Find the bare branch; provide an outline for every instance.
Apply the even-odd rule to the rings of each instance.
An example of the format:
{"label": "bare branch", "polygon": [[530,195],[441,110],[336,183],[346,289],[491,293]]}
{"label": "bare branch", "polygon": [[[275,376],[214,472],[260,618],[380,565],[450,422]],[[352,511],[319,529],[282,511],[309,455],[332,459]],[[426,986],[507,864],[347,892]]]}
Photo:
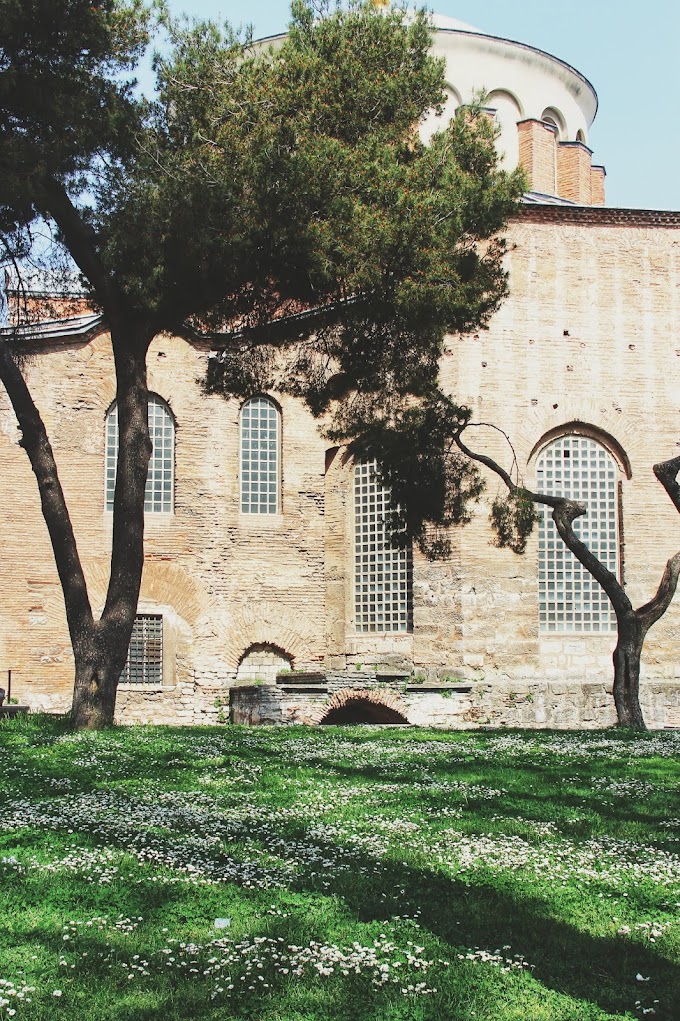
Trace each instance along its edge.
{"label": "bare branch", "polygon": [[496,474],[506,485],[511,494],[522,488],[536,502],[553,508],[552,516],[559,534],[567,547],[602,587],[608,596],[617,614],[627,614],[633,612],[632,605],[623,587],[614,574],[608,570],[576,534],[573,528],[573,523],[576,518],[587,513],[587,507],[583,503],[565,498],[537,492],[518,486],[512,479],[508,472],[489,456],[474,452],[462,441],[461,434],[467,426],[463,425],[460,431],[455,437],[456,444],[465,455],[484,465]]}
{"label": "bare branch", "polygon": [[677,476],[680,471],[680,454],[679,456],[657,464],[652,467],[655,475],[668,494],[676,509],[680,512],[680,485],[677,480]]}
{"label": "bare branch", "polygon": [[636,613],[646,631],[664,615],[674,597],[680,575],[680,551],[668,560],[656,594],[650,601],[637,609]]}

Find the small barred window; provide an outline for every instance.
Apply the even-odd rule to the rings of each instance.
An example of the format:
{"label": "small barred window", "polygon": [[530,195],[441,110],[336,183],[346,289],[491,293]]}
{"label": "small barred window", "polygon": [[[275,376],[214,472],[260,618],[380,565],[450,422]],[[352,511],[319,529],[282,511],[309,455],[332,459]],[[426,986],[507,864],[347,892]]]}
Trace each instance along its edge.
{"label": "small barred window", "polygon": [[241,512],[251,514],[276,514],[279,509],[280,469],[280,415],[274,403],[268,398],[261,397],[248,400],[241,409],[240,424],[240,478]]}
{"label": "small barred window", "polygon": [[[166,404],[157,396],[150,393],[148,404],[148,422],[152,448],[147,477],[144,508],[146,512],[172,513],[174,500],[174,448],[175,430],[173,418]],[[118,455],[118,406],[114,404],[107,415],[106,426],[106,510],[113,511]]]}
{"label": "small barred window", "polygon": [[354,467],[355,537],[355,624],[357,632],[406,632],[412,628],[412,549],[396,547],[391,541],[388,524],[390,505],[390,491],[378,482],[376,461],[363,461]]}
{"label": "small barred window", "polygon": [[162,682],[162,660],[163,656],[162,639],[162,615],[138,614],[135,620],[126,663],[120,675],[120,683],[161,686]]}
{"label": "small barred window", "polygon": [[[619,559],[617,492],[617,466],[608,451],[593,439],[580,436],[564,436],[554,441],[541,452],[537,464],[538,493],[559,495],[586,503],[587,514],[574,520],[574,530],[579,537],[608,569],[618,577]],[[565,546],[558,534],[549,507],[542,506],[540,510],[538,567],[539,573],[539,622],[541,632],[599,632],[616,630],[616,618],[608,598],[603,589]]]}

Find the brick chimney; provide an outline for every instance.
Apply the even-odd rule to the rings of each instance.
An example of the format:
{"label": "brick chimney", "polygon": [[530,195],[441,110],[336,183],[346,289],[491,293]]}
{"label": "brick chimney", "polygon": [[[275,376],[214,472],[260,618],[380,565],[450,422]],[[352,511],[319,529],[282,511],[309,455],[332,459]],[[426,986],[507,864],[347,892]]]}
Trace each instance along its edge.
{"label": "brick chimney", "polygon": [[594,165],[591,169],[591,200],[593,205],[601,206],[605,205],[605,182],[606,172],[604,166]]}
{"label": "brick chimney", "polygon": [[592,152],[582,141],[566,141],[557,143],[557,194],[561,197],[582,205],[592,205]]}
{"label": "brick chimney", "polygon": [[519,146],[519,163],[526,172],[529,182],[529,190],[551,195],[557,194],[556,181],[556,134],[553,126],[540,120],[530,118],[518,122]]}

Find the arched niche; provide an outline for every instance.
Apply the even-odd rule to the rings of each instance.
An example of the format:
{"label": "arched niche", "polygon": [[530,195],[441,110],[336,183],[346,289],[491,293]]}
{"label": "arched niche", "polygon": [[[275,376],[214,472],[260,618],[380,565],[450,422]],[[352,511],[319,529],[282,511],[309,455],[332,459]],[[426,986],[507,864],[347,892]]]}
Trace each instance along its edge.
{"label": "arched niche", "polygon": [[279,672],[285,670],[291,670],[293,666],[293,660],[291,656],[278,646],[268,643],[256,643],[246,649],[241,658],[237,669],[236,678],[237,683],[247,684],[257,681],[263,681],[267,683],[276,683],[276,677]]}
{"label": "arched niche", "polygon": [[325,716],[320,721],[320,725],[355,725],[359,724],[370,725],[407,725],[408,721],[405,716],[393,708],[380,702],[369,700],[364,697],[348,698],[343,705],[331,708]]}
{"label": "arched niche", "polygon": [[497,143],[497,147],[501,155],[502,162],[506,169],[513,169],[519,163],[519,144],[517,128],[518,121],[522,120],[524,115],[521,103],[515,95],[506,89],[495,89],[490,92],[486,101],[486,105],[494,110],[500,133]]}
{"label": "arched niche", "polygon": [[445,129],[462,102],[459,92],[453,87],[447,84],[443,90],[446,96],[441,114],[431,109],[425,116],[419,125],[419,135],[422,142],[427,145],[436,132]]}
{"label": "arched niche", "polygon": [[561,141],[566,140],[566,123],[563,115],[556,107],[547,107],[543,112],[540,119],[545,123],[549,124],[556,131],[556,140]]}

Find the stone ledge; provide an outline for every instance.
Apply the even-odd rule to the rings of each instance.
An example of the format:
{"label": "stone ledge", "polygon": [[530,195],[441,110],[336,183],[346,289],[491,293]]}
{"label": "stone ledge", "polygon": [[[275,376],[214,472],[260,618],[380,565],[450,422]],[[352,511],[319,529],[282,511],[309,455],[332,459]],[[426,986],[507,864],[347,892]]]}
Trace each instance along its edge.
{"label": "stone ledge", "polygon": [[0,718],[4,717],[11,718],[20,715],[27,714],[30,710],[28,705],[22,704],[7,704],[0,706]]}
{"label": "stone ledge", "polygon": [[288,693],[328,694],[328,685],[319,683],[310,685],[290,683],[292,684],[278,683],[277,688],[283,692]]}
{"label": "stone ledge", "polygon": [[419,692],[426,693],[449,692],[470,693],[473,689],[473,685],[463,685],[447,683],[430,683],[426,682],[422,684],[407,684],[405,691],[410,694],[415,694]]}

